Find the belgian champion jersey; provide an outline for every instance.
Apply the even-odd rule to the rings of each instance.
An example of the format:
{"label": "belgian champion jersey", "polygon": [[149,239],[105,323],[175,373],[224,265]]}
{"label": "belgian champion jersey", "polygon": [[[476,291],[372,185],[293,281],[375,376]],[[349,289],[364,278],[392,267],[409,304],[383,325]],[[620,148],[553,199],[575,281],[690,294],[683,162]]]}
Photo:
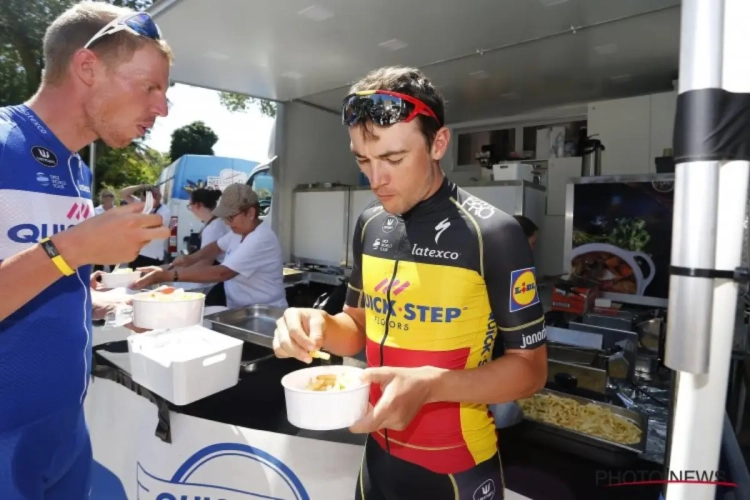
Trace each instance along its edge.
{"label": "belgian champion jersey", "polygon": [[[81,404],[85,396],[91,364],[91,298],[89,284],[90,266],[83,266],[70,277],[62,277],[14,313],[0,323],[0,432],[21,427],[59,409]],[[26,105],[12,107],[0,108],[0,261],[37,244],[41,240],[77,224],[94,215],[91,193],[92,174],[77,154],[71,153],[47,128],[40,118]],[[3,283],[2,294],[13,293],[13,283]]]}
{"label": "belgian champion jersey", "polygon": [[[500,341],[505,349],[534,349],[546,344],[543,313],[537,288],[532,254],[522,230],[513,218],[461,189],[446,179],[435,194],[401,217],[389,214],[377,203],[364,210],[357,223],[353,243],[354,263],[346,302],[348,306],[364,308],[366,319],[366,350],[368,366],[416,367],[431,366],[454,370],[475,368],[492,360],[495,343]],[[497,441],[494,421],[486,405],[440,402],[425,405],[404,431],[380,431],[371,436],[394,456],[438,473],[449,474],[459,473],[487,460],[497,453]],[[372,384],[370,400],[374,406],[382,395],[381,387]],[[514,382],[497,380],[498,385]]]}

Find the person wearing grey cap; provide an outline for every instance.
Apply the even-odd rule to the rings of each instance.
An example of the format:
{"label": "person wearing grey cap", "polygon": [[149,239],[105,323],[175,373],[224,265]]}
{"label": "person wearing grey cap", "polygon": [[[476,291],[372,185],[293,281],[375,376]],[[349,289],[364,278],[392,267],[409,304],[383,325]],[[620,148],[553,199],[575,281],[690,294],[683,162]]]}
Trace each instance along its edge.
{"label": "person wearing grey cap", "polygon": [[[177,258],[168,269],[153,267],[143,269],[147,273],[130,287],[138,290],[151,285],[167,282],[224,283],[227,307],[234,308],[262,304],[278,307],[287,307],[285,288],[283,282],[283,253],[279,240],[269,225],[259,219],[260,207],[258,196],[249,185],[242,184],[232,184],[225,189],[213,215],[224,220],[232,231],[193,254]],[[205,266],[198,263],[215,260],[222,253],[226,253],[221,265]]]}

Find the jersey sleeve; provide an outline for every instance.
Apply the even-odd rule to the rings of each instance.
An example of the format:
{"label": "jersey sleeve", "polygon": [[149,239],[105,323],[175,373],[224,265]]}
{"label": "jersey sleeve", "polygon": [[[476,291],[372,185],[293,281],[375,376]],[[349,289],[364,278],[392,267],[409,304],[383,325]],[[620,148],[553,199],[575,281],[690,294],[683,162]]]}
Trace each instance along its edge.
{"label": "jersey sleeve", "polygon": [[519,224],[511,217],[504,214],[496,214],[486,230],[482,231],[484,270],[484,276],[491,307],[498,331],[495,353],[499,353],[497,348],[512,349],[534,349],[546,343],[543,307],[541,303],[532,253],[527,240]]}
{"label": "jersey sleeve", "polygon": [[359,217],[355,227],[352,243],[353,262],[351,274],[349,280],[345,302],[345,305],[355,308],[361,306],[362,289],[363,285],[362,266],[363,236],[364,222],[363,223],[364,214]]}

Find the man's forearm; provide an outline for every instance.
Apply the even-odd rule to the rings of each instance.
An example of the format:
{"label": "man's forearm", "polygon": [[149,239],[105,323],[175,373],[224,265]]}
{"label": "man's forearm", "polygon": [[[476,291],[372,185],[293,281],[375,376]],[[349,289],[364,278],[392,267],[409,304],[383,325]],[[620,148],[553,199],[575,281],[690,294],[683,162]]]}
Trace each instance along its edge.
{"label": "man's forearm", "polygon": [[323,349],[337,356],[353,356],[359,353],[365,347],[365,338],[364,327],[357,324],[353,317],[345,312],[334,315],[327,315],[326,319],[325,336]]}
{"label": "man's forearm", "polygon": [[465,370],[445,370],[438,375],[434,383],[430,402],[455,402],[485,404],[496,404],[509,402],[531,396],[545,386],[547,376],[546,359],[544,363],[534,363],[530,360],[518,355],[507,354],[500,358],[477,368]]}
{"label": "man's forearm", "polygon": [[[223,266],[218,265],[216,266],[193,266],[185,268],[176,268],[178,275],[179,281],[183,282],[206,283],[216,283],[226,281],[234,277],[237,273]],[[171,271],[165,271],[169,277],[166,281],[170,281],[174,273]]]}
{"label": "man's forearm", "polygon": [[[0,321],[4,320],[62,277],[62,274],[38,244],[31,248],[14,255],[0,262],[0,289],[5,290],[3,298],[0,302]],[[11,289],[13,293],[6,293]]]}

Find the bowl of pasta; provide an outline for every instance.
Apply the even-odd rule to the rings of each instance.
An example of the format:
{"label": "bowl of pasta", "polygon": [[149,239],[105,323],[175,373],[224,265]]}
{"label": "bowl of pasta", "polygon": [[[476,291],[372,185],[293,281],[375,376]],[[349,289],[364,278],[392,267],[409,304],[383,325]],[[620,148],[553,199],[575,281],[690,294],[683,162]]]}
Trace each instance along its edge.
{"label": "bowl of pasta", "polygon": [[352,366],[336,365],[329,365],[306,368],[292,372],[283,377],[281,381],[285,394],[287,417],[290,423],[299,428],[318,431],[340,429],[351,426],[364,416],[368,408],[370,384],[363,383],[360,378],[363,370]]}

